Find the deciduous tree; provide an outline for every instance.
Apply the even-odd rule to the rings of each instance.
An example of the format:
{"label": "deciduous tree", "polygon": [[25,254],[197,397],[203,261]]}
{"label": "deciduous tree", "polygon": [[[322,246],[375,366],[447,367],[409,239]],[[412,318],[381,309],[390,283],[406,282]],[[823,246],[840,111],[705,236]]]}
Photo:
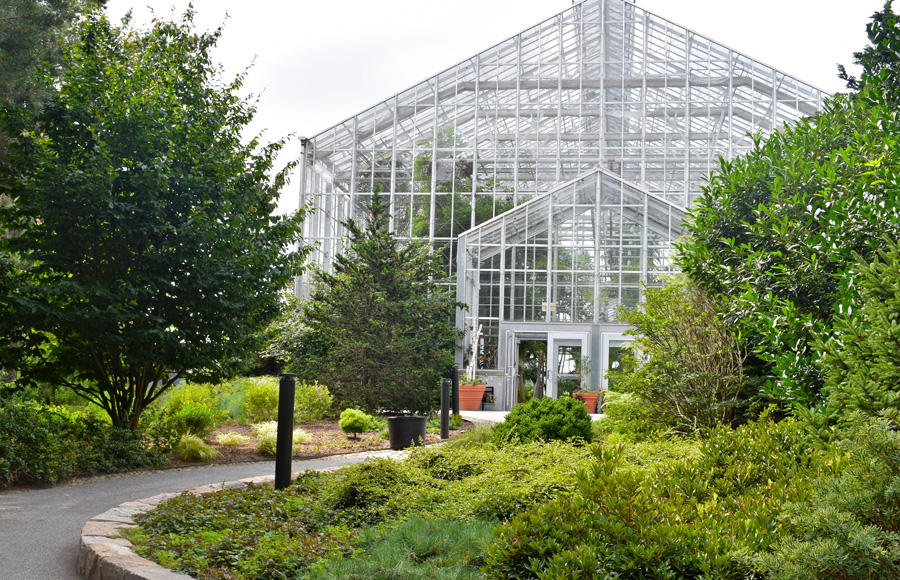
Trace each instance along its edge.
{"label": "deciduous tree", "polygon": [[114,26],[98,11],[91,11],[80,21],[55,92],[34,120],[9,109],[0,118],[4,130],[19,136],[6,153],[0,183],[14,203],[0,210],[0,228],[19,232],[0,240],[0,269],[4,269],[0,297],[0,366],[20,370],[22,382],[41,381],[67,386],[107,410],[115,425],[137,427],[142,411],[180,377],[212,379],[238,370],[257,345],[257,336],[278,310],[278,293],[298,271],[304,250],[288,250],[299,238],[300,214],[272,217],[287,169],[271,174],[280,142],[261,147],[255,139],[243,143],[240,132],[253,116],[255,107],[236,95],[243,77],[225,83],[209,55],[222,31],[197,33],[189,10],[179,22],[154,21],[149,32]]}

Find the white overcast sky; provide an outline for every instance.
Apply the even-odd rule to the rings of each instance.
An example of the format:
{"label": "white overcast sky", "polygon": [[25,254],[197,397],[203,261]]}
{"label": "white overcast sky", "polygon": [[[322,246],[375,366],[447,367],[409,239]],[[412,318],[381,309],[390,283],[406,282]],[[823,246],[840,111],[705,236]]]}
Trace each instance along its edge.
{"label": "white overcast sky", "polygon": [[[257,118],[250,130],[263,133],[264,142],[292,134],[310,137],[415,84],[482,51],[573,5],[570,0],[193,0],[198,29],[209,30],[225,23],[224,33],[213,57],[223,65],[229,78],[253,64],[245,83],[246,91],[260,96]],[[843,91],[843,84],[836,76],[836,64],[852,65],[852,53],[866,46],[865,26],[873,12],[883,7],[883,0],[637,0],[638,6],[829,92]],[[107,13],[116,20],[131,8],[135,25],[148,24],[152,10],[162,19],[183,13],[189,0],[108,0]],[[283,192],[281,210],[296,209],[297,195],[295,182]],[[296,143],[283,151],[283,163],[300,153]]]}

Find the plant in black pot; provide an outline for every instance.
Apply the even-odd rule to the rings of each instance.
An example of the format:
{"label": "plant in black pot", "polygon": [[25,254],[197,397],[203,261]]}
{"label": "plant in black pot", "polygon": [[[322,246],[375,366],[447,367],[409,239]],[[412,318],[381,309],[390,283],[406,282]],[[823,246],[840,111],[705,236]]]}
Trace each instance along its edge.
{"label": "plant in black pot", "polygon": [[[336,257],[331,270],[315,270],[313,274],[313,292],[302,304],[299,318],[303,325],[293,357],[294,371],[302,377],[309,375],[328,385],[337,407],[352,407],[393,417],[426,416],[438,406],[440,378],[453,362],[452,348],[459,335],[452,322],[458,304],[444,285],[445,269],[441,265],[446,258],[422,242],[397,240],[388,230],[389,220],[388,205],[376,190],[372,196],[361,223],[349,219],[342,223],[348,242],[346,251]],[[392,423],[418,423],[406,420]],[[424,418],[421,433],[424,438]]]}

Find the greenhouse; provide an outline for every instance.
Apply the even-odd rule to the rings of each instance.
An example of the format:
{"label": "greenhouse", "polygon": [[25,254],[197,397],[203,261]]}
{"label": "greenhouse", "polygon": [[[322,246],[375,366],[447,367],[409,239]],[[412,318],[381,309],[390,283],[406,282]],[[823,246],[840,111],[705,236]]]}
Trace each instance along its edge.
{"label": "greenhouse", "polygon": [[[719,158],[733,158],[752,149],[754,134],[765,134],[820,109],[827,95],[818,89],[623,0],[586,0],[364,111],[305,141],[300,200],[316,209],[304,224],[306,241],[316,244],[314,260],[326,269],[340,249],[343,219],[355,217],[375,190],[390,198],[393,230],[398,237],[427,239],[442,257],[460,300],[470,307],[457,318],[467,338],[456,359],[463,366],[474,360],[480,375],[488,378],[501,409],[516,403],[518,346],[524,340],[547,341],[548,394],[557,395],[559,375],[570,373],[579,359],[590,358],[594,370],[583,377],[594,389],[606,386],[603,370],[614,364],[625,326],[615,320],[616,308],[639,302],[643,285],[661,284],[660,276],[671,271],[671,243],[681,234],[684,215]],[[297,292],[306,295],[308,281],[300,278]]]}

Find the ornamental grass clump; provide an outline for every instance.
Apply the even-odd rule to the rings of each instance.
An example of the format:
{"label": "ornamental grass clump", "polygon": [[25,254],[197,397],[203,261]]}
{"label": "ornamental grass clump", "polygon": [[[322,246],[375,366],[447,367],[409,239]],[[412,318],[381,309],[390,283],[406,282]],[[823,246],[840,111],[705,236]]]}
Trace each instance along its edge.
{"label": "ornamental grass clump", "polygon": [[215,437],[218,444],[227,447],[237,447],[249,441],[251,438],[236,431],[229,431],[224,433],[217,433]]}
{"label": "ornamental grass clump", "polygon": [[251,426],[254,434],[257,439],[256,450],[261,454],[273,456],[276,454],[277,444],[277,421],[268,421],[266,422],[258,423]]}
{"label": "ornamental grass clump", "polygon": [[190,461],[212,461],[220,456],[220,452],[206,443],[199,436],[188,433],[181,436],[180,438],[177,452],[182,459]]}

